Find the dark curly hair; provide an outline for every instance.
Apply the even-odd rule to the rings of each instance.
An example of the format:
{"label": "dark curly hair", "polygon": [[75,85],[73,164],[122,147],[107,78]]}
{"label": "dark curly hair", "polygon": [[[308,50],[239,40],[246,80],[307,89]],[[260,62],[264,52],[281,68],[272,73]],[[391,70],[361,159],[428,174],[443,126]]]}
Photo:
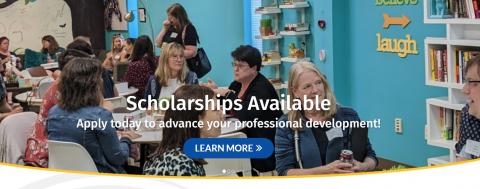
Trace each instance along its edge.
{"label": "dark curly hair", "polygon": [[81,39],[77,39],[68,45],[66,51],[60,54],[58,58],[59,68],[61,71],[65,65],[71,60],[74,58],[79,57],[94,57],[94,51],[90,44],[86,41]]}

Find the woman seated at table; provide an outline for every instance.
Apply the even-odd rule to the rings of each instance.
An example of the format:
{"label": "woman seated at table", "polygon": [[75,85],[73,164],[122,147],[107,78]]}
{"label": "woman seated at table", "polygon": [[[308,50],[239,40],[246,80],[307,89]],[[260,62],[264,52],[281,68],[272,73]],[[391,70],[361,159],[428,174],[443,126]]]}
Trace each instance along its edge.
{"label": "woman seated at table", "polygon": [[[0,74],[5,76],[9,76],[13,73],[12,72],[16,75],[20,77],[24,77],[23,76],[20,71],[23,67],[21,63],[21,59],[13,52],[9,51],[9,40],[7,37],[3,36],[0,39]],[[7,67],[7,64],[11,64],[9,65]]]}
{"label": "woman seated at table", "polygon": [[[206,164],[206,161],[202,159],[192,159],[185,155],[183,151],[183,146],[186,141],[191,138],[212,138],[220,135],[220,127],[208,131],[208,127],[198,128],[189,127],[191,128],[163,128],[162,139],[158,148],[151,156],[144,166],[144,174],[149,175],[182,176],[205,176],[205,171],[202,165]],[[166,111],[164,120],[181,121],[202,121],[205,126],[208,121],[223,121],[223,115],[221,111],[211,110],[196,110],[192,108],[191,110],[172,110],[171,108]],[[210,99],[214,99],[214,92],[208,88],[196,85],[186,85],[179,88],[174,94],[176,102],[174,103],[178,103],[179,99],[183,100],[200,99],[205,99],[206,95]]]}
{"label": "woman seated at table", "polygon": [[113,71],[113,67],[120,62],[121,56],[123,49],[124,44],[123,43],[123,37],[121,34],[117,34],[112,37],[112,42],[111,51],[109,51],[106,55],[106,57],[102,65],[104,68],[110,71]]}
{"label": "woman seated at table", "polygon": [[[116,173],[125,173],[123,167],[129,155],[129,147],[133,140],[140,136],[132,131],[117,132],[121,139],[118,138],[116,128],[109,123],[113,120],[112,113],[100,106],[103,98],[101,91],[101,75],[102,71],[101,64],[98,60],[91,58],[73,58],[63,69],[58,87],[59,95],[58,104],[53,107],[49,112],[47,123],[47,131],[49,140],[73,142],[80,144],[88,151],[96,165],[99,172]],[[87,128],[77,127],[78,121],[90,121],[94,122],[101,121],[107,123],[106,128]]]}
{"label": "woman seated at table", "polygon": [[149,37],[144,35],[139,37],[136,41],[134,45],[133,50],[131,57],[131,63],[129,63],[128,69],[124,77],[125,81],[127,81],[129,85],[134,87],[138,89],[137,93],[135,95],[137,101],[143,98],[145,93],[145,87],[147,84],[149,77],[154,74],[157,67],[158,58],[154,56],[153,45]]}
{"label": "woman seated at table", "polygon": [[45,35],[47,36],[42,37],[42,46],[41,53],[45,55],[44,56],[43,62],[46,63],[56,62],[58,61],[58,57],[60,54],[61,53],[65,51],[65,49],[61,47],[60,47],[58,43],[54,37],[50,35]]}
{"label": "woman seated at table", "polygon": [[177,43],[169,43],[163,48],[159,59],[159,63],[154,75],[150,76],[150,77],[145,88],[145,99],[147,99],[150,95],[152,99],[157,99],[161,98],[170,97],[176,89],[184,85],[193,84],[198,84],[198,79],[195,73],[190,71],[186,65],[184,54],[184,50],[183,46]]}
{"label": "woman seated at table", "polygon": [[[252,97],[256,97],[256,99],[264,101],[273,99],[278,100],[278,96],[273,86],[266,77],[261,74],[260,72],[262,60],[260,51],[252,46],[246,45],[242,45],[233,51],[231,54],[234,60],[233,67],[234,80],[227,89],[218,88],[214,81],[210,81],[206,85],[214,90],[216,94],[218,94],[225,98],[230,99],[232,102],[237,99],[241,99],[241,103],[244,108],[242,110],[230,112],[232,115],[242,121],[252,121],[256,119],[259,121],[276,121],[283,113],[279,110],[272,110],[268,109],[264,110],[249,110],[245,107],[248,107]],[[253,168],[260,172],[271,172],[266,174],[272,174],[272,172],[275,168],[275,160],[273,154],[268,159],[251,159],[252,168]],[[266,138],[274,142],[275,128],[247,128],[245,131],[248,138]]]}
{"label": "woman seated at table", "polygon": [[[49,110],[59,101],[57,100],[58,84],[59,80],[55,80],[53,84],[48,88],[43,97],[43,99],[38,116],[35,122],[33,132],[27,140],[27,143],[24,162],[29,165],[40,167],[48,167],[48,151],[46,143],[47,139],[45,129],[45,123]],[[67,50],[59,56],[59,70],[56,71],[54,75],[61,76],[61,71],[73,58],[80,57],[94,57],[92,48],[88,42],[82,39],[76,39],[67,46]],[[104,98],[109,98],[105,95],[108,93],[117,93],[113,83],[104,70],[102,73]],[[103,103],[104,107],[108,109],[113,109],[109,103]]]}
{"label": "woman seated at table", "polygon": [[2,76],[1,78],[0,76],[0,121],[1,121],[6,117],[10,115],[18,113],[23,111],[23,108],[20,106],[9,106],[11,105],[7,103],[7,96],[6,98],[7,93],[5,83]]}
{"label": "woman seated at table", "polygon": [[[317,97],[321,100],[328,99],[332,105],[328,110],[293,110],[281,117],[279,121],[293,121],[303,120],[301,128],[286,128],[288,127],[277,128],[275,139],[275,147],[276,169],[279,175],[306,175],[340,173],[350,173],[356,171],[369,171],[374,169],[377,165],[377,161],[375,153],[369,141],[366,128],[359,130],[353,130],[349,129],[320,127],[316,128],[304,128],[305,121],[316,121],[320,122],[331,121],[360,121],[358,115],[353,109],[341,106],[336,103],[336,99],[327,82],[323,74],[316,68],[314,64],[306,62],[301,62],[293,65],[290,70],[288,85],[288,91],[293,103],[293,98],[300,100],[302,103],[306,98],[314,101]],[[353,165],[339,161],[341,152],[344,148],[353,150]]]}
{"label": "woman seated at table", "polygon": [[121,54],[120,64],[121,63],[128,63],[132,53],[134,44],[136,39],[134,38],[127,38],[125,41],[125,46],[124,44],[123,50]]}

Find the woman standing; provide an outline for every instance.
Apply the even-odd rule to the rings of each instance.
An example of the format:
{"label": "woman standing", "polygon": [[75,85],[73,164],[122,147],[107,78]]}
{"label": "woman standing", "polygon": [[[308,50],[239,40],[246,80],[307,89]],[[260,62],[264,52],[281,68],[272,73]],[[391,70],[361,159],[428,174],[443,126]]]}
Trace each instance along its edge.
{"label": "woman standing", "polygon": [[[191,61],[191,58],[195,57],[197,53],[197,42],[199,42],[199,37],[197,33],[196,29],[189,19],[186,11],[184,7],[179,3],[175,3],[167,9],[167,14],[168,18],[163,23],[163,28],[157,36],[155,41],[158,48],[163,48],[164,44],[175,42],[184,45],[184,55],[187,63]],[[189,66],[189,64],[186,65]]]}

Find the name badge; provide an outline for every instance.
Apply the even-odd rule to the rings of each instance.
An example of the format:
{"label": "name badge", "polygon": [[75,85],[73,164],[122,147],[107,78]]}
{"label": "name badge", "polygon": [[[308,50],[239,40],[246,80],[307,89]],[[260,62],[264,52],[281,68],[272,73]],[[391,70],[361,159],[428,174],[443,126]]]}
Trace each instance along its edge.
{"label": "name badge", "polygon": [[179,35],[175,32],[172,32],[170,36],[171,38],[175,38]]}
{"label": "name badge", "polygon": [[471,154],[475,156],[480,156],[480,142],[472,140],[467,140],[465,151],[466,153]]}
{"label": "name badge", "polygon": [[332,140],[339,137],[343,137],[343,133],[341,128],[340,128],[334,127],[336,128],[332,128],[326,132],[327,137],[330,142]]}

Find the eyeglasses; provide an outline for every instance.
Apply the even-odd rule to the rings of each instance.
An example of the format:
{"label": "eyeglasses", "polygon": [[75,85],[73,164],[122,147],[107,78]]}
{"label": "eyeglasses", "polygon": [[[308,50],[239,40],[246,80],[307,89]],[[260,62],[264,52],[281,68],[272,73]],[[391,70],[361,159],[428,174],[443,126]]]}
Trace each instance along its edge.
{"label": "eyeglasses", "polygon": [[235,66],[236,67],[242,70],[247,67],[249,67],[249,65],[244,63],[234,62],[232,62],[232,66],[233,66],[235,70]]}
{"label": "eyeglasses", "polygon": [[465,80],[464,82],[466,86],[471,87],[475,87],[479,84],[477,83],[480,83],[480,80]]}
{"label": "eyeglasses", "polygon": [[184,56],[173,56],[169,57],[169,58],[175,61],[182,60],[184,59]]}

